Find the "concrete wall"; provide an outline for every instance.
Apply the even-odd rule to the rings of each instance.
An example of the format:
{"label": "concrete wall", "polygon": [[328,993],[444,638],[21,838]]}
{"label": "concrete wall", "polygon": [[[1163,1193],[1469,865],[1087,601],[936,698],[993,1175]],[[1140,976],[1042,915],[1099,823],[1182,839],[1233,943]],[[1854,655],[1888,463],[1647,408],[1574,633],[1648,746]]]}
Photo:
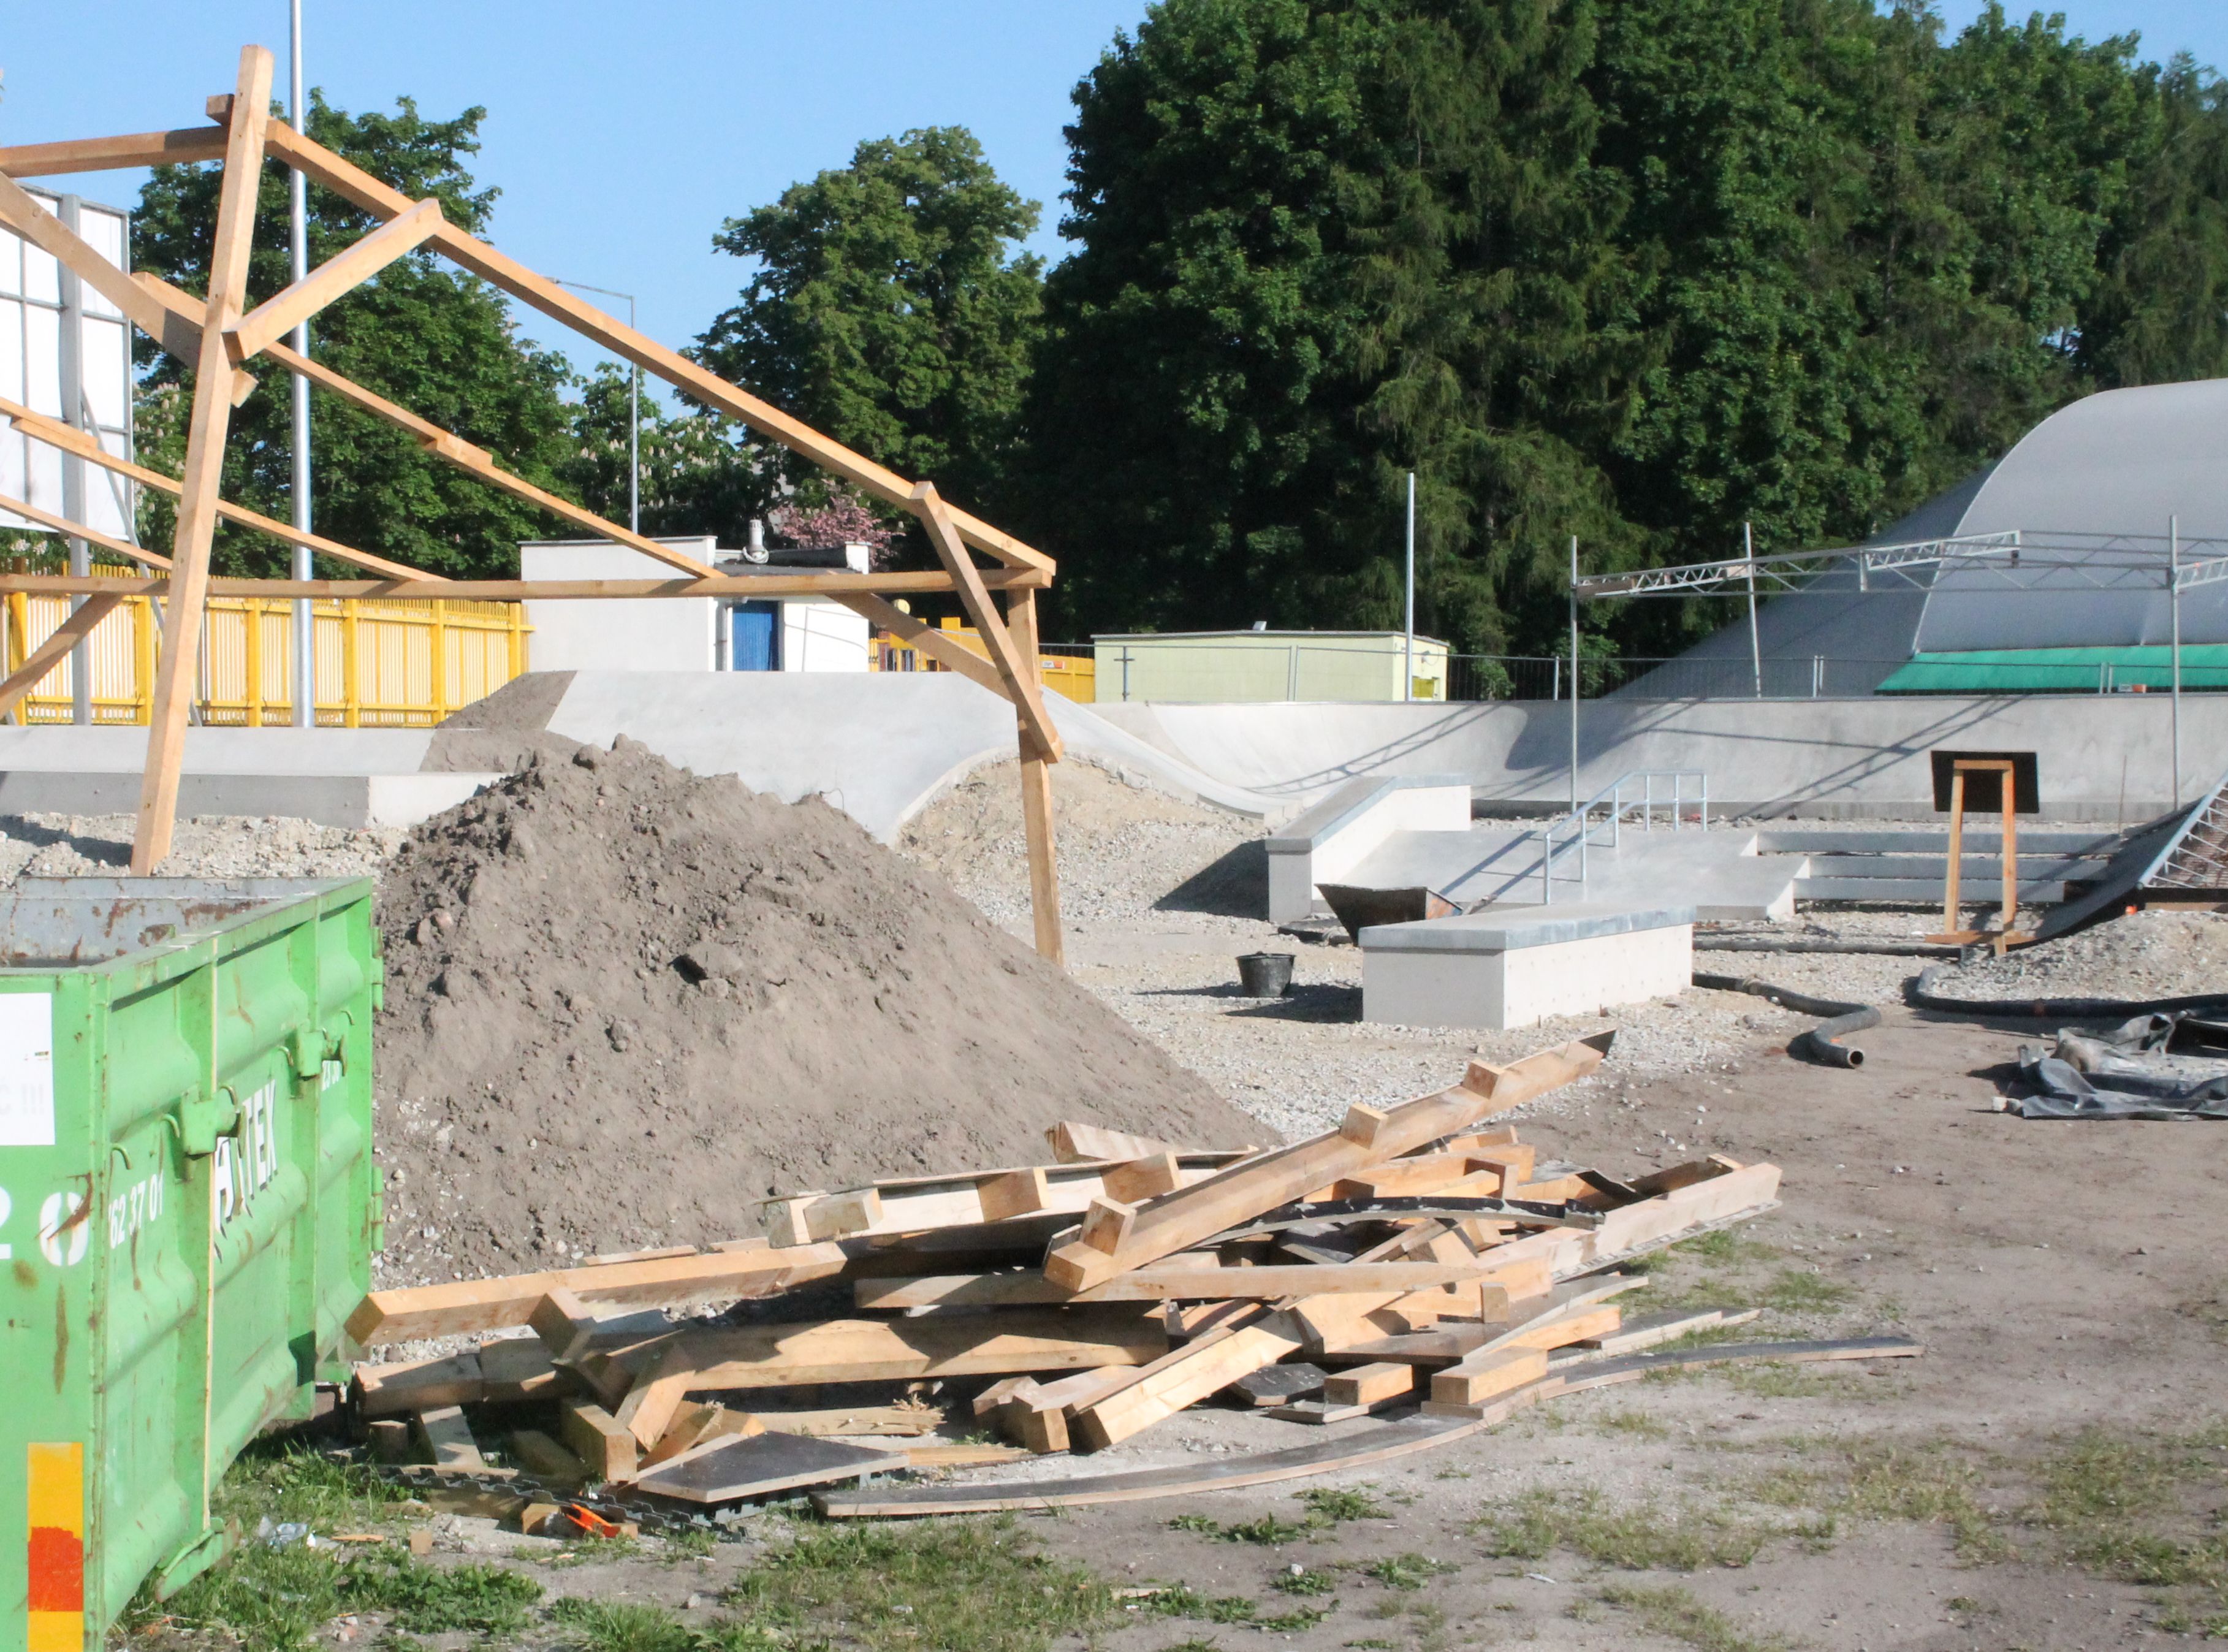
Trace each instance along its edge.
{"label": "concrete wall", "polygon": [[1286,923],[1328,908],[1318,893],[1318,885],[1341,883],[1351,870],[1396,832],[1468,832],[1472,816],[1469,786],[1458,777],[1376,777],[1347,783],[1267,840],[1270,919]]}
{"label": "concrete wall", "polygon": [[871,627],[865,618],[829,600],[805,599],[782,600],[781,669],[785,672],[867,672],[870,668]]}
{"label": "concrete wall", "polygon": [[[711,671],[718,658],[718,603],[710,599],[528,601],[525,605],[530,626],[529,662],[535,671],[621,669]],[[528,543],[521,546],[522,573],[526,579],[662,579],[678,577],[675,568],[625,546],[597,541]],[[707,562],[714,553],[715,541],[707,537],[669,541],[678,549]]]}
{"label": "concrete wall", "polygon": [[[1706,770],[1713,810],[1833,817],[1931,816],[1930,749],[2037,750],[2045,816],[2067,821],[2136,821],[2170,806],[2171,701],[2162,695],[1581,703],[1579,789],[1588,796],[1636,769]],[[1568,805],[1568,702],[1500,702],[1447,705],[1097,705],[1099,717],[1199,771],[1260,794],[1310,798],[1362,775],[1462,773],[1486,807],[1545,812]],[[2203,694],[2182,701],[2182,797],[2209,789],[2228,765],[2228,695]]]}

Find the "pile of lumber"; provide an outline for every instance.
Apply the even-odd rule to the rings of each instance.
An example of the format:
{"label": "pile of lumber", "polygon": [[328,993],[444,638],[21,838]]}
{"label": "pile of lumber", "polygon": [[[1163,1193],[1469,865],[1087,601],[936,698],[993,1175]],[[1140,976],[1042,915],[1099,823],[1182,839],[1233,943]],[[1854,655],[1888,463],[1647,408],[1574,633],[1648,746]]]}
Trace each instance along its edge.
{"label": "pile of lumber", "polygon": [[[1548,1160],[1494,1116],[1593,1072],[1610,1046],[1605,1034],[1499,1066],[1474,1062],[1459,1085],[1385,1111],[1355,1105],[1335,1130],[1271,1150],[1203,1154],[1072,1123],[1051,1131],[1053,1163],[796,1194],[770,1205],[767,1235],[714,1246],[599,1258],[558,1271],[372,1293],[348,1325],[361,1346],[473,1335],[477,1345],[439,1357],[357,1367],[352,1413],[382,1459],[479,1477],[523,1472],[542,1486],[603,1482],[624,1495],[709,1507],[883,1471],[1106,1448],[1215,1398],[1292,1421],[1323,1425],[1407,1406],[1435,1418],[1475,1418],[1574,1361],[1606,1361],[1738,1316],[1719,1310],[1627,1318],[1616,1299],[1643,1279],[1616,1270],[1623,1260],[1774,1207],[1778,1169],[1714,1156],[1626,1181]],[[1002,1434],[1006,1445],[919,1443],[944,1425]]]}

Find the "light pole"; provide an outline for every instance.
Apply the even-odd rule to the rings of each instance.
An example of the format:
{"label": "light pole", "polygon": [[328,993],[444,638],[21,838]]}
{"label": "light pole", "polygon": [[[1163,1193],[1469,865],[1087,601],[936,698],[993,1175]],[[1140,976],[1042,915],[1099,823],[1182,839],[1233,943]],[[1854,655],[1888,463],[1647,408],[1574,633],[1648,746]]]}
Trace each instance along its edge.
{"label": "light pole", "polygon": [[[310,382],[304,375],[291,375],[291,522],[297,531],[307,535],[312,528]],[[298,597],[293,605],[292,723],[298,727],[315,727],[315,618],[312,600]],[[309,270],[305,174],[290,169],[290,237],[291,281],[299,284]],[[304,83],[301,0],[290,0],[290,118],[296,133],[306,135],[306,112]],[[313,556],[307,546],[297,544],[292,552],[293,578],[306,581],[314,576]],[[306,358],[311,348],[307,318],[295,327],[290,342],[293,349]],[[250,696],[261,695],[261,683],[249,684]]]}
{"label": "light pole", "polygon": [[1412,701],[1413,669],[1416,520],[1416,478],[1413,471],[1408,472],[1405,534],[1405,569],[1404,618],[1404,701]]}
{"label": "light pole", "polygon": [[[631,364],[630,483],[629,530],[639,535],[639,414],[641,370],[638,364]],[[554,277],[558,284],[580,291],[625,299],[629,305],[629,326],[631,330],[636,327],[636,298],[634,295]]]}

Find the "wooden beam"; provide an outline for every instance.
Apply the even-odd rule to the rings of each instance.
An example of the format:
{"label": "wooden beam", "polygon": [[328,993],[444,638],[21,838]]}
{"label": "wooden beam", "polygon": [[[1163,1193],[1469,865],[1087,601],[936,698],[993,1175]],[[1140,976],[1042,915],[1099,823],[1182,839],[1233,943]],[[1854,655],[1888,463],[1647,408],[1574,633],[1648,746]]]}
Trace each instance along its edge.
{"label": "wooden beam", "polygon": [[232,330],[230,340],[235,362],[246,361],[343,296],[373,279],[388,266],[412,253],[432,235],[444,221],[439,202],[428,197],[364,236],[330,259],[248,312]]}
{"label": "wooden beam", "polygon": [[199,346],[198,318],[158,299],[147,287],[107,259],[12,181],[0,176],[0,221],[52,255],[125,313],[128,319],[182,360],[193,360]]}
{"label": "wooden beam", "polygon": [[203,127],[0,148],[0,172],[12,178],[208,162],[221,158],[226,152],[226,131]]}
{"label": "wooden beam", "polygon": [[272,74],[272,55],[262,47],[244,48],[227,136],[218,217],[212,244],[207,311],[201,343],[173,554],[175,573],[152,699],[146,763],[130,867],[134,876],[153,875],[170,849],[188,714],[193,700],[234,370],[224,336],[241,314],[255,218]]}
{"label": "wooden beam", "polygon": [[[62,662],[68,653],[118,605],[119,599],[110,598],[89,598],[26,658],[22,665],[0,682],[0,718],[4,718],[16,704]],[[13,508],[4,497],[0,497],[0,508]]]}
{"label": "wooden beam", "polygon": [[1135,1161],[1177,1149],[1160,1140],[1072,1121],[1063,1121],[1048,1129],[1045,1134],[1057,1162],[1063,1163],[1112,1161]]}
{"label": "wooden beam", "polygon": [[1482,1278],[1498,1269],[1489,1252],[1464,1263],[1407,1262],[1219,1266],[1212,1253],[1188,1253],[1139,1267],[1079,1294],[1065,1293],[1034,1270],[969,1274],[860,1278],[854,1284],[855,1303],[862,1309],[893,1311],[923,1308],[1170,1301],[1271,1300],[1328,1292],[1406,1292]]}
{"label": "wooden beam", "polygon": [[[73,453],[88,462],[176,497],[182,494],[182,482],[106,451],[92,433],[70,426],[0,397],[0,414],[36,439]],[[291,544],[299,544],[339,560],[403,581],[418,582],[434,578],[416,569],[298,529],[246,508],[219,499],[214,507],[219,515]],[[155,564],[168,569],[171,565],[169,559],[154,559]],[[134,560],[150,560],[144,552],[134,550]]]}
{"label": "wooden beam", "polygon": [[375,417],[411,432],[423,448],[490,485],[529,503],[591,534],[633,548],[665,564],[701,577],[718,577],[711,567],[673,547],[605,520],[584,507],[554,495],[501,467],[493,454],[377,395],[340,374],[272,339],[263,346],[264,355]]}
{"label": "wooden beam", "polygon": [[1073,1291],[1085,1290],[1127,1271],[1198,1244],[1374,1163],[1414,1149],[1596,1070],[1606,1053],[1607,1039],[1597,1035],[1536,1053],[1505,1068],[1473,1061],[1462,1085],[1391,1110],[1367,1148],[1335,1130],[1255,1158],[1143,1206],[1124,1242],[1111,1254],[1076,1240],[1055,1247],[1047,1257],[1045,1273],[1053,1283]]}
{"label": "wooden beam", "polygon": [[665,1344],[659,1358],[688,1361],[693,1367],[692,1391],[712,1392],[823,1382],[872,1381],[1142,1365],[1166,1352],[1167,1335],[1157,1322],[1130,1309],[1017,1309],[990,1321],[972,1316],[933,1316],[897,1321],[838,1320],[685,1333]]}
{"label": "wooden beam", "polygon": [[[1021,790],[1035,946],[1040,956],[1057,968],[1065,968],[1064,933],[1061,919],[1049,762],[1035,747],[1027,717],[1017,707]],[[1041,706],[1042,680],[1034,592],[1008,593],[1007,619],[1027,680]]]}
{"label": "wooden beam", "polygon": [[[431,243],[451,260],[607,349],[753,428],[882,501],[911,508],[912,485],[900,476],[611,317],[456,226],[444,224]],[[267,153],[383,220],[395,217],[413,205],[408,198],[306,137],[275,125],[266,133]],[[951,515],[965,540],[1008,565],[1049,574],[1056,568],[1052,559],[965,512],[953,509]]]}
{"label": "wooden beam", "polygon": [[836,600],[870,622],[899,637],[950,670],[965,676],[1003,698],[1008,697],[1002,680],[989,659],[902,611],[883,597],[863,595],[839,596]]}
{"label": "wooden beam", "polygon": [[[600,600],[700,597],[844,595],[861,586],[908,593],[950,588],[940,573],[832,574],[815,573],[704,578],[696,579],[451,580],[412,571],[412,577],[375,580],[214,579],[212,594],[361,599],[397,596],[498,601],[537,600]],[[166,580],[22,574],[0,576],[0,591],[67,594],[166,595]],[[1024,573],[1011,576],[1015,581],[1035,577]]]}
{"label": "wooden beam", "polygon": [[637,1262],[611,1263],[552,1271],[371,1292],[350,1316],[344,1329],[359,1347],[528,1325],[537,1304],[556,1290],[567,1290],[584,1304],[611,1308],[688,1307],[764,1297],[790,1287],[840,1275],[851,1261],[844,1248],[833,1245],[775,1250],[760,1244],[746,1248]]}
{"label": "wooden beam", "polygon": [[1220,1339],[1204,1339],[1168,1354],[1139,1374],[1139,1379],[1092,1405],[1069,1414],[1070,1431],[1092,1450],[1104,1449],[1209,1396],[1239,1379],[1277,1362],[1301,1348],[1301,1341],[1277,1317],[1268,1322],[1245,1326]]}
{"label": "wooden beam", "polygon": [[50,512],[10,496],[0,495],[0,510],[19,515],[67,535],[80,538],[112,553],[155,567],[169,568],[170,560],[94,529],[57,513]]}
{"label": "wooden beam", "polygon": [[983,578],[949,511],[930,482],[916,484],[911,501],[984,645],[1021,720],[1024,740],[1047,761],[1059,761],[1063,749],[1034,682],[1034,671],[1022,661],[1002,618],[992,605]]}

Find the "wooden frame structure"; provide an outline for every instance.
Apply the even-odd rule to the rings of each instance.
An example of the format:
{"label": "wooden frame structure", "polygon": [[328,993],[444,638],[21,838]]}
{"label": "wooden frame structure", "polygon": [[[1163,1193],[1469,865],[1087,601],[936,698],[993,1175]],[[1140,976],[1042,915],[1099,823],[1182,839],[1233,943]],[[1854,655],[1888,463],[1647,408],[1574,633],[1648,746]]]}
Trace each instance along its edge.
{"label": "wooden frame structure", "polygon": [[[51,254],[196,371],[183,475],[170,478],[106,452],[81,432],[9,403],[0,417],[86,461],[177,496],[176,535],[168,560],[2,496],[0,506],[129,557],[149,572],[138,579],[0,575],[0,588],[90,597],[80,617],[111,599],[148,593],[168,605],[131,864],[134,875],[152,874],[170,851],[202,610],[210,595],[452,598],[489,599],[827,595],[1010,701],[1015,708],[1036,948],[1055,964],[1063,962],[1049,775],[1062,745],[1041,697],[1034,600],[1057,569],[1053,559],[941,498],[931,481],[911,482],[618,321],[445,219],[437,200],[413,201],[308,138],[270,119],[272,54],[254,45],[243,48],[234,91],[209,99],[206,127],[0,148],[0,224]],[[727,577],[679,551],[597,516],[504,471],[494,457],[281,343],[295,325],[418,248],[427,248],[619,356],[787,447],[867,494],[919,519],[942,564],[939,572]],[[449,580],[300,531],[223,501],[218,493],[230,411],[255,387],[246,368],[259,356],[413,435],[425,450],[575,526],[674,567],[677,577],[659,580]],[[39,207],[15,178],[202,161],[223,163],[207,294],[197,297],[146,273],[126,275]],[[299,281],[250,310],[245,287],[259,171],[266,159],[283,163],[378,219],[381,226]],[[208,567],[214,530],[221,515],[364,570],[375,578],[351,580],[212,579]],[[953,592],[987,648],[987,659],[899,611],[892,596]]]}

